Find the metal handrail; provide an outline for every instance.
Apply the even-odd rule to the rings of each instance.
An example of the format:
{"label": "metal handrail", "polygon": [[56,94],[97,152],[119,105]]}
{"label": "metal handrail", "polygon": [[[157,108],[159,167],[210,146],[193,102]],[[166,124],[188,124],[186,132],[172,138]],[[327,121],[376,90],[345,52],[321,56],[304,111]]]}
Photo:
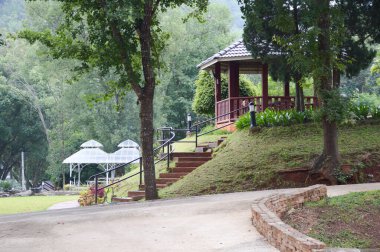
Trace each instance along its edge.
{"label": "metal handrail", "polygon": [[[219,118],[248,108],[250,106],[245,106],[240,108],[224,114],[215,117],[195,124],[190,127],[191,128],[185,129],[171,129],[173,128],[163,127],[159,129],[163,132],[168,130],[175,131],[180,131],[195,132],[195,141],[174,141],[172,142],[189,143],[195,143],[195,147],[198,147],[198,137],[208,134],[215,131],[226,127],[233,124],[233,122],[223,125],[222,127],[216,128],[210,131],[201,133],[201,135],[198,131],[200,125],[203,125],[211,121],[214,121]],[[159,141],[163,141],[166,139],[161,139],[163,140],[157,140]]]}
{"label": "metal handrail", "polygon": [[[191,128],[194,128],[195,126],[195,144],[197,148],[198,146],[198,137],[208,134],[215,131],[226,127],[233,124],[233,122],[226,124],[221,127],[214,129],[210,131],[199,134],[198,135],[198,130],[200,125],[203,125],[211,121],[214,121],[221,117],[243,110],[249,107],[250,106],[245,106],[240,108],[229,112],[204,121],[198,123],[193,125]],[[190,129],[190,131],[194,131],[192,130]]]}
{"label": "metal handrail", "polygon": [[192,128],[206,123],[210,121],[216,120],[217,119],[221,117],[223,117],[230,114],[237,112],[244,109],[248,108],[248,106],[246,106],[241,108],[240,108],[230,112],[226,113],[210,119],[208,119],[204,121],[197,123],[192,126]]}
{"label": "metal handrail", "polygon": [[[113,168],[106,171],[100,172],[96,174],[91,176],[90,179],[94,177],[95,177],[95,204],[97,204],[98,192],[99,191],[103,189],[107,188],[121,182],[133,177],[137,175],[140,175],[140,187],[142,184],[142,173],[145,171],[142,167],[142,156],[139,157],[129,162]],[[139,160],[140,166],[140,170],[134,174],[127,177],[119,180],[116,182],[104,186],[100,188],[98,188],[98,178],[99,176],[110,172],[130,164],[136,161]],[[170,154],[173,153],[174,149],[170,152],[170,146],[175,136],[174,130],[171,128],[166,127],[165,129],[170,130],[171,137],[164,143],[157,147],[153,150],[154,153],[162,148],[163,148],[167,147],[167,151],[166,155],[155,162],[155,164],[163,160],[163,159],[167,159],[167,164],[169,167],[170,158]]]}

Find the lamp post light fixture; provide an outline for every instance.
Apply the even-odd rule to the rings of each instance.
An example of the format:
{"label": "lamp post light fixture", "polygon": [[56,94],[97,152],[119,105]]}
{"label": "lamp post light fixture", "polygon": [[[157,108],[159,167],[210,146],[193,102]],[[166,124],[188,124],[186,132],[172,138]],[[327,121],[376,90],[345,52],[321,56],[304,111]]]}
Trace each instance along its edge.
{"label": "lamp post light fixture", "polygon": [[190,112],[189,114],[188,112],[187,117],[188,131],[190,132],[191,131],[192,119]]}
{"label": "lamp post light fixture", "polygon": [[255,111],[255,104],[252,102],[250,102],[249,105],[250,116],[251,122],[250,128],[253,128],[257,126],[256,124]]}

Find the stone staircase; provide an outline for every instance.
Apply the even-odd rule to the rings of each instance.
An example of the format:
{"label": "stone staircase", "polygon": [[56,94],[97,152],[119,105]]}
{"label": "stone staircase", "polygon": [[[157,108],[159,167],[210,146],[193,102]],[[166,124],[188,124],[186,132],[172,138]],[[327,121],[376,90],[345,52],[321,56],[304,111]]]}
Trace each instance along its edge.
{"label": "stone staircase", "polygon": [[[160,173],[158,178],[156,180],[156,185],[157,189],[161,189],[166,187],[181,179],[188,174],[203,164],[207,162],[212,159],[212,149],[216,147],[223,142],[224,138],[222,138],[217,141],[204,144],[196,148],[195,152],[175,152],[171,154],[171,159],[175,162],[174,167],[170,167],[168,172],[164,173]],[[143,199],[145,196],[144,185],[142,185],[138,191],[128,191],[128,197],[121,198],[117,197],[112,197],[112,202],[124,202],[137,201]]]}

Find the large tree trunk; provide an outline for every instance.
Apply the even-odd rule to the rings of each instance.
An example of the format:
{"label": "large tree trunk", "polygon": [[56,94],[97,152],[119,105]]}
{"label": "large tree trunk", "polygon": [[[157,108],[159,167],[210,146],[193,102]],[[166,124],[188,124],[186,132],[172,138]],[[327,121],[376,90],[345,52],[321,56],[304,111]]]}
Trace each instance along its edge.
{"label": "large tree trunk", "polygon": [[140,108],[140,116],[141,126],[140,135],[142,150],[142,159],[144,171],[145,196],[147,200],[155,199],[159,198],[158,197],[156,186],[154,158],[153,147],[154,127],[153,129],[153,99],[150,97],[146,97],[140,100],[141,107]]}
{"label": "large tree trunk", "polygon": [[[321,65],[321,69],[324,69],[323,74],[320,74],[317,78],[319,95],[322,101],[322,106],[326,106],[326,97],[320,93],[330,91],[334,88],[331,74],[332,70],[330,47],[330,37],[329,30],[330,26],[329,11],[329,0],[316,0],[316,2],[321,8],[318,20],[318,27],[321,31],[318,37],[318,49]],[[326,116],[322,117],[323,133],[323,152],[316,160],[313,165],[312,174],[318,174],[321,180],[327,180],[332,184],[336,184],[337,180],[333,174],[335,169],[339,168],[340,160],[338,145],[338,131],[336,122],[332,122],[328,121]]]}
{"label": "large tree trunk", "polygon": [[152,1],[147,1],[144,8],[145,16],[140,27],[140,41],[142,58],[142,62],[145,84],[139,97],[140,103],[140,112],[141,128],[140,135],[142,147],[142,155],[144,171],[145,197],[148,200],[157,199],[158,197],[156,186],[153,144],[154,131],[153,124],[153,103],[155,83],[155,77],[152,59],[152,45],[151,26],[153,11],[153,5]]}

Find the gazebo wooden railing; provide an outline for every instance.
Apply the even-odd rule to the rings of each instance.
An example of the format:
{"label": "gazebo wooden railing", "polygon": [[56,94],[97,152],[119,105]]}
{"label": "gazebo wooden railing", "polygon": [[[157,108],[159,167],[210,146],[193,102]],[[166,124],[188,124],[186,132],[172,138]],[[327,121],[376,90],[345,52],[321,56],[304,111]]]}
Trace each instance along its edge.
{"label": "gazebo wooden railing", "polygon": [[[217,124],[228,123],[236,120],[240,116],[248,111],[247,109],[243,110],[239,110],[240,109],[247,106],[250,102],[254,102],[256,106],[256,112],[260,112],[263,111],[263,96],[257,96],[253,97],[233,97],[222,100],[216,103],[216,117],[220,116],[218,115],[228,114],[217,119]],[[268,107],[273,108],[277,110],[284,110],[291,109],[295,107],[295,96],[268,96]],[[317,97],[311,96],[305,96],[304,99],[305,109],[314,108],[318,106],[318,102]],[[232,111],[236,111],[234,110],[238,110],[236,113],[226,114]]]}

